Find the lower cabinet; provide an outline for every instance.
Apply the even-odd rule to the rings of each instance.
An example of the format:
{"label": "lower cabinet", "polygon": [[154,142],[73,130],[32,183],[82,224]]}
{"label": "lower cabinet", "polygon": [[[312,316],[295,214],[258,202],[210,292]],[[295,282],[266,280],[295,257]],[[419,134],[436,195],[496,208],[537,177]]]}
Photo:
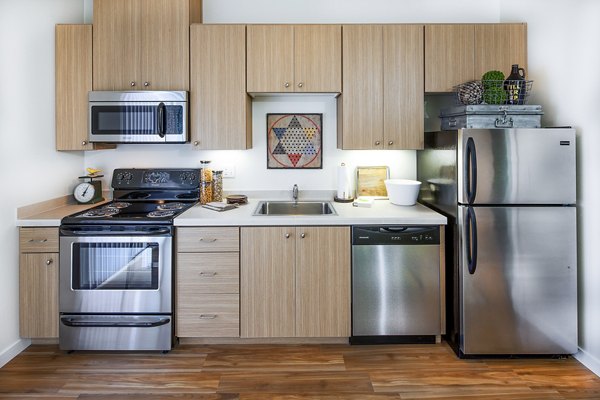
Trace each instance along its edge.
{"label": "lower cabinet", "polygon": [[19,241],[20,245],[19,274],[19,306],[20,336],[26,338],[57,338],[59,313],[58,308],[58,263],[59,259],[58,248],[58,228],[20,228]]}
{"label": "lower cabinet", "polygon": [[241,227],[241,336],[245,338],[274,337],[350,337],[350,227]]}
{"label": "lower cabinet", "polygon": [[239,227],[202,228],[177,228],[177,242],[175,320],[175,334],[180,337],[239,337]]}

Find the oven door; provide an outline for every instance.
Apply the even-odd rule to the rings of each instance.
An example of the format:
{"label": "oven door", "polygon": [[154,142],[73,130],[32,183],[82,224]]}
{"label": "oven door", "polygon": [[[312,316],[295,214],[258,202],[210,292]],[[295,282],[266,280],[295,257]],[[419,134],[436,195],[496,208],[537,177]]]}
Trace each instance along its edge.
{"label": "oven door", "polygon": [[143,143],[185,143],[187,139],[187,103],[183,102],[158,101],[154,102],[135,102],[131,101],[125,102],[89,102],[89,142]]}
{"label": "oven door", "polygon": [[172,239],[171,228],[139,227],[132,233],[126,234],[101,227],[90,227],[86,230],[76,227],[64,227],[60,228],[60,277],[59,308],[61,313],[109,313],[132,314],[148,313],[155,314],[172,312]]}

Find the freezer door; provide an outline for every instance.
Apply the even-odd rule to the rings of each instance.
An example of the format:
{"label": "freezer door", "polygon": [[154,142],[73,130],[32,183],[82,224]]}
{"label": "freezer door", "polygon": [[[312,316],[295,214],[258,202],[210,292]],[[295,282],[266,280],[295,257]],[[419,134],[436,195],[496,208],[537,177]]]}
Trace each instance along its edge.
{"label": "freezer door", "polygon": [[460,312],[461,326],[460,349],[465,354],[571,354],[577,352],[577,269],[576,246],[576,207],[470,207],[460,206],[459,211],[459,258]]}
{"label": "freezer door", "polygon": [[575,136],[574,129],[551,128],[544,129],[463,129],[458,131],[458,153],[457,158],[458,204],[575,204],[576,192]]}

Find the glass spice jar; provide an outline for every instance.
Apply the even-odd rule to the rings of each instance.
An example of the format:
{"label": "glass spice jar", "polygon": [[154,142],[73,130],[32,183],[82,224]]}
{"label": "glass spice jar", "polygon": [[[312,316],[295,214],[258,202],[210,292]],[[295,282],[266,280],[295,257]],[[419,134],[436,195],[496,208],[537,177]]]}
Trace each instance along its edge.
{"label": "glass spice jar", "polygon": [[208,181],[210,182],[201,182],[200,185],[200,204],[205,204],[209,203],[213,201],[212,196],[212,182]]}
{"label": "glass spice jar", "polygon": [[223,200],[223,170],[213,170],[212,181],[212,200],[219,202]]}
{"label": "glass spice jar", "polygon": [[211,161],[200,161],[201,167],[200,182],[211,182],[213,173],[211,167],[210,169],[210,165]]}
{"label": "glass spice jar", "polygon": [[210,161],[200,161],[201,166],[200,177],[200,204],[206,204],[212,201],[212,183],[213,173],[210,167]]}

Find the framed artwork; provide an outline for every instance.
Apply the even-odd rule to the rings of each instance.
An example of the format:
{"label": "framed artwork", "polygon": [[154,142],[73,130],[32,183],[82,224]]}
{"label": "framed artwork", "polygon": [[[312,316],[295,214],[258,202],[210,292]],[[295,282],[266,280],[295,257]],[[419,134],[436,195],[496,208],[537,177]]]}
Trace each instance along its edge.
{"label": "framed artwork", "polygon": [[267,118],[267,169],[322,169],[322,114],[282,114],[268,113]]}

